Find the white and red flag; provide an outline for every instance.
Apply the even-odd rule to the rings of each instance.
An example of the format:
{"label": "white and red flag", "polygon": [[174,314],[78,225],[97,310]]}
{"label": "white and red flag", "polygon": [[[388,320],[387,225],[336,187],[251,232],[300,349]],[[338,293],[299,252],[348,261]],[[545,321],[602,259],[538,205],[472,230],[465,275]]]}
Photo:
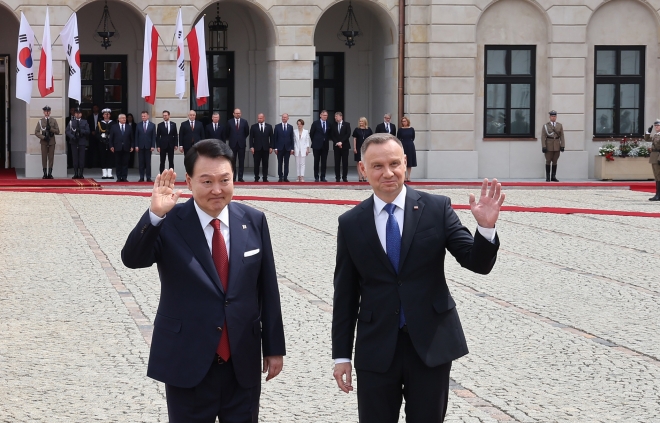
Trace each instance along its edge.
{"label": "white and red flag", "polygon": [[38,86],[41,97],[44,97],[50,94],[54,91],[52,54],[48,6],[47,8],[42,41],[38,78]]}
{"label": "white and red flag", "polygon": [[78,35],[77,16],[75,11],[70,17],[60,34],[65,55],[67,59],[68,65],[69,80],[68,97],[76,100],[81,103],[81,83],[80,60],[79,39]]}
{"label": "white and red flag", "polygon": [[176,73],[175,86],[175,95],[177,95],[179,99],[182,99],[185,94],[185,77],[184,44],[182,17],[182,11],[180,7],[178,14],[176,24],[175,35],[177,43]]}
{"label": "white and red flag", "polygon": [[16,98],[20,99],[29,104],[31,99],[32,90],[32,86],[34,79],[32,53],[33,47],[34,33],[31,27],[27,21],[22,11],[18,38],[17,57],[16,82]]}
{"label": "white and red flag", "polygon": [[204,15],[187,36],[189,50],[194,84],[196,92],[197,105],[200,106],[206,104],[209,93],[207,67],[206,57]]}
{"label": "white and red flag", "polygon": [[156,78],[157,66],[158,40],[159,36],[156,29],[148,15],[147,14],[145,22],[145,34],[144,39],[143,62],[142,87],[142,97],[144,97],[146,102],[153,105],[155,103],[156,95],[156,88],[157,76]]}

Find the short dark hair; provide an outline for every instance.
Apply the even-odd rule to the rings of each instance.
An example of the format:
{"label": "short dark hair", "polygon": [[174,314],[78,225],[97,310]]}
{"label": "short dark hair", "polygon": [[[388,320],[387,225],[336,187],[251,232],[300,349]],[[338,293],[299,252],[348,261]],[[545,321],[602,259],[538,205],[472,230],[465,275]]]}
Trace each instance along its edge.
{"label": "short dark hair", "polygon": [[302,124],[304,126],[305,123],[303,119],[298,119],[297,122],[298,123]]}
{"label": "short dark hair", "polygon": [[378,145],[383,144],[391,140],[395,142],[403,149],[401,141],[395,136],[388,133],[378,133],[370,136],[363,142],[360,152],[362,157],[364,157],[368,147],[373,144]]}
{"label": "short dark hair", "polygon": [[145,114],[149,115],[149,112],[145,110],[144,109],[141,113],[141,114]]}
{"label": "short dark hair", "polygon": [[167,110],[163,110],[162,114],[163,113],[168,113],[166,114],[170,115],[170,112]]}
{"label": "short dark hair", "polygon": [[192,177],[193,175],[194,166],[199,156],[202,156],[210,158],[218,158],[222,157],[226,159],[231,163],[233,157],[233,153],[230,147],[223,141],[216,139],[205,139],[194,144],[186,153],[184,159],[184,166],[187,174]]}

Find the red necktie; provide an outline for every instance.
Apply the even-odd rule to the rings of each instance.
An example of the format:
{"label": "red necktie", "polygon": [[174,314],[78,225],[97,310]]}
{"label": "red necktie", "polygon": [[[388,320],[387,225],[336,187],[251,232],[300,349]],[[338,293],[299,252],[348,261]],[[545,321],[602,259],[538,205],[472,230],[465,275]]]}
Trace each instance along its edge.
{"label": "red necktie", "polygon": [[[212,240],[212,257],[226,296],[227,296],[228,283],[229,267],[228,255],[224,238],[220,229],[220,219],[213,219],[211,223],[214,229],[214,232]],[[220,341],[218,346],[216,352],[224,361],[228,361],[231,355],[227,329],[227,324],[225,320]]]}

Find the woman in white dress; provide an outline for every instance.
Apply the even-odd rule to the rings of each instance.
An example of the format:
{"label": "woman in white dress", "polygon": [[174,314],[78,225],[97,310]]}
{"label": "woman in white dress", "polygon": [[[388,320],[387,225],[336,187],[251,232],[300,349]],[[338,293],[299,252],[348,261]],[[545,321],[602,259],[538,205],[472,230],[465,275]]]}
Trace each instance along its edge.
{"label": "woman in white dress", "polygon": [[297,119],[297,125],[298,129],[294,132],[294,140],[295,144],[294,148],[295,152],[296,167],[298,179],[298,182],[304,182],[305,165],[306,157],[310,152],[310,148],[311,142],[308,130],[304,128],[304,121],[301,119]]}

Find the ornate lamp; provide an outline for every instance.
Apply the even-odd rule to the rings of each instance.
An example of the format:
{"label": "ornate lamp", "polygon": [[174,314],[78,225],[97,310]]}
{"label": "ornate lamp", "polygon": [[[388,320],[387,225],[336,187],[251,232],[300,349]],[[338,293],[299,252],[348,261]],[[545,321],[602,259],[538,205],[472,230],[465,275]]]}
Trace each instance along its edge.
{"label": "ornate lamp", "polygon": [[361,35],[360,28],[352,7],[351,1],[349,0],[349,4],[348,8],[347,13],[337,34],[338,39],[344,42],[344,44],[350,48],[355,44],[355,38]]}
{"label": "ornate lamp", "polygon": [[227,50],[227,34],[228,26],[227,22],[221,20],[219,12],[220,6],[219,1],[216,4],[216,16],[214,20],[210,22],[208,26],[209,30],[209,50]]}
{"label": "ornate lamp", "polygon": [[113,36],[117,38],[119,37],[119,33],[113,23],[111,18],[106,0],[102,15],[98,25],[96,29],[96,33],[93,37],[96,41],[101,43],[101,46],[107,49],[111,44],[110,40]]}

